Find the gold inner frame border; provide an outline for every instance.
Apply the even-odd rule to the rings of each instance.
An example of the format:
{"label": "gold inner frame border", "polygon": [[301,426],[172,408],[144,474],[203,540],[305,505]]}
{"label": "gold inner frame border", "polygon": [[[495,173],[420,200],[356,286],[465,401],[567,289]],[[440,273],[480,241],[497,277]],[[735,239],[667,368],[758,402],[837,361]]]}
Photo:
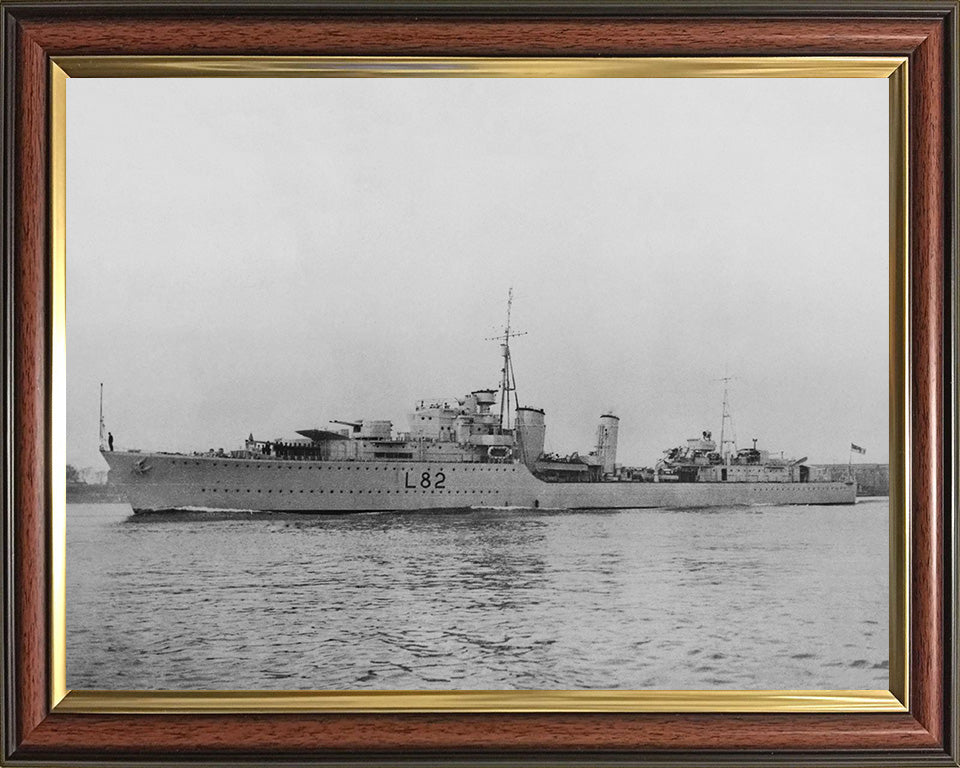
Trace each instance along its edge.
{"label": "gold inner frame border", "polygon": [[[909,347],[909,203],[908,60],[904,57],[814,56],[808,57],[570,58],[154,56],[52,56],[49,77],[49,213],[51,285],[51,440],[50,577],[49,704],[56,713],[105,713],[128,714],[219,713],[638,712],[776,712],[906,712],[909,707],[910,476]],[[889,83],[889,439],[890,443],[889,590],[889,690],[749,690],[323,691],[134,691],[68,690],[66,678],[66,83],[70,77],[124,78],[251,77],[439,77],[850,78],[886,78]]]}

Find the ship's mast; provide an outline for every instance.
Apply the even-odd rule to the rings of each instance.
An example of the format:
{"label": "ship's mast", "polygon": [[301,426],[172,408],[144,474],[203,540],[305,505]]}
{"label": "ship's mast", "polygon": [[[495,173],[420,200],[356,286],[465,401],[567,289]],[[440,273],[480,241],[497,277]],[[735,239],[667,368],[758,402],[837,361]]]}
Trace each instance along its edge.
{"label": "ship's mast", "polygon": [[[732,444],[734,452],[736,449],[736,436],[732,418],[729,408],[729,383],[735,379],[735,377],[725,376],[715,381],[723,382],[724,386],[723,394],[722,413],[720,436],[720,453],[726,463],[730,451],[726,451],[726,443]],[[726,428],[729,421],[730,431],[732,438],[726,438]]]}
{"label": "ship's mast", "polygon": [[102,449],[104,443],[104,428],[103,405],[103,382],[100,383],[99,404],[99,444]]}
{"label": "ship's mast", "polygon": [[501,352],[503,359],[503,364],[501,372],[500,397],[500,424],[502,429],[509,430],[511,425],[510,406],[511,392],[514,403],[514,409],[519,408],[516,386],[509,343],[511,338],[526,335],[526,332],[517,332],[512,330],[511,325],[513,294],[512,286],[508,292],[507,315],[503,334],[495,337],[488,337],[488,340],[496,340],[501,342]]}

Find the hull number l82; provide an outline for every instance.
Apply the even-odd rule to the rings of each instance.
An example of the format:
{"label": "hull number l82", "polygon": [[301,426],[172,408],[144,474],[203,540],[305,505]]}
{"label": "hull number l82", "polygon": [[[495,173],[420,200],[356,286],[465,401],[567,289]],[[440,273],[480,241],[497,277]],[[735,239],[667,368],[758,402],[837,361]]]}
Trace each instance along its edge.
{"label": "hull number l82", "polygon": [[405,474],[405,482],[404,487],[408,489],[434,489],[441,490],[445,488],[446,475],[441,471],[433,473],[427,471],[421,472],[418,478],[416,472],[412,479],[408,470]]}

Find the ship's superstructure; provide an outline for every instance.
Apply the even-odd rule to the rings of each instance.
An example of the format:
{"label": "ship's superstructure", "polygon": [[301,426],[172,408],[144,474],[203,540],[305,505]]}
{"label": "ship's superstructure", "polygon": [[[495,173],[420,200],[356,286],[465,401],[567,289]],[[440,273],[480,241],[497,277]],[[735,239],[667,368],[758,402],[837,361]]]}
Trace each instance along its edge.
{"label": "ship's superstructure", "polygon": [[[853,504],[856,486],[845,482],[825,482],[813,477],[802,461],[777,458],[755,447],[736,450],[735,442],[724,437],[719,447],[709,432],[667,451],[654,468],[627,467],[616,462],[620,419],[610,412],[600,416],[594,447],[584,455],[544,454],[546,422],[544,410],[519,404],[509,341],[520,334],[511,328],[512,291],[503,334],[493,338],[500,342],[502,365],[499,389],[476,389],[461,397],[420,399],[409,416],[408,431],[397,431],[390,420],[331,420],[331,428],[299,429],[299,438],[263,440],[250,435],[240,450],[200,454],[101,450],[111,469],[110,481],[124,490],[135,512],[192,509],[220,509],[323,512],[501,507],[583,509],[726,506],[744,504]],[[729,415],[724,393],[724,427]]]}
{"label": "ship's superstructure", "polygon": [[740,449],[721,455],[710,431],[704,431],[700,438],[689,439],[685,445],[666,450],[663,458],[656,465],[654,481],[663,482],[806,482],[810,481],[810,468],[803,464],[806,458],[790,459],[772,457],[769,452],[758,450],[754,439],[752,448]]}

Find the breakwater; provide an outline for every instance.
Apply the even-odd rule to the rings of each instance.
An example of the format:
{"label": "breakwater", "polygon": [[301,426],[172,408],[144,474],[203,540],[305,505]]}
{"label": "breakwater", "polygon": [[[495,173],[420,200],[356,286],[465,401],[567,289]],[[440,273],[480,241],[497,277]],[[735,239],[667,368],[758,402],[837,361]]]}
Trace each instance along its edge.
{"label": "breakwater", "polygon": [[878,464],[855,463],[851,466],[847,464],[812,465],[825,473],[824,478],[833,481],[838,481],[846,479],[851,468],[857,484],[857,496],[889,496],[889,464]]}
{"label": "breakwater", "polygon": [[118,503],[127,501],[125,495],[114,486],[108,483],[101,483],[67,482],[66,489],[66,503]]}

